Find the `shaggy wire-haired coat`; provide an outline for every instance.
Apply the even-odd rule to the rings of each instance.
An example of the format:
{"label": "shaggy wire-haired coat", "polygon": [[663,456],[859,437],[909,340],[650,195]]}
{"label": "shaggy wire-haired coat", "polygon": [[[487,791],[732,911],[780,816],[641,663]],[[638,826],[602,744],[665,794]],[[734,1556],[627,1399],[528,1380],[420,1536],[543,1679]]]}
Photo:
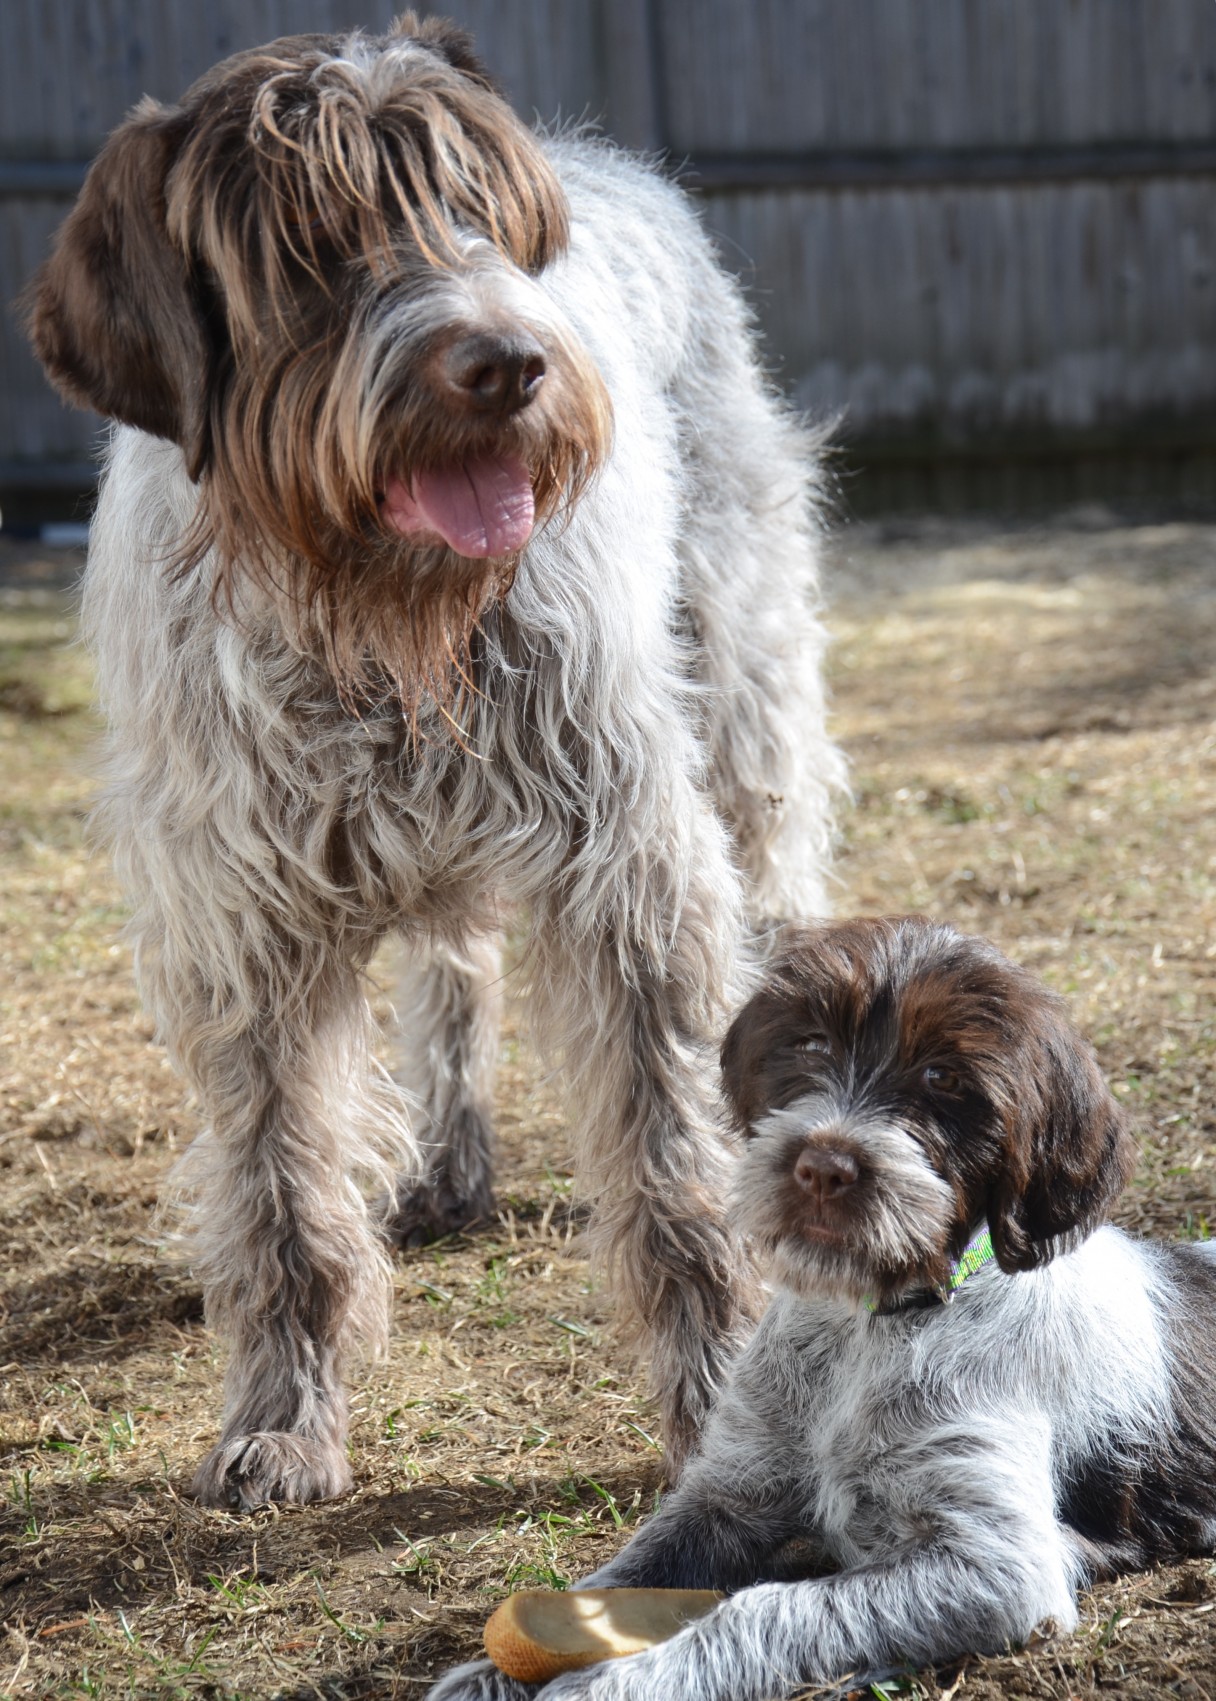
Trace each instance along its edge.
{"label": "shaggy wire-haired coat", "polygon": [[[107,143],[29,298],[34,346],[64,392],[117,420],[90,548],[83,613],[112,733],[103,821],[131,900],[140,981],[171,1054],[195,1088],[208,1125],[183,1174],[209,1316],[231,1341],[222,1432],[194,1485],[213,1504],[323,1498],[347,1487],[345,1366],[356,1338],[383,1334],[389,1289],[382,1234],[356,1178],[399,1164],[390,1232],[407,1244],[483,1216],[492,1208],[489,1123],[503,920],[524,917],[537,1028],[572,1088],[579,1184],[623,1320],[647,1340],[673,1471],[693,1440],[752,1312],[755,1283],[725,1216],[723,1153],[708,1053],[741,986],[748,934],[772,917],[820,912],[839,759],[824,733],[815,606],[814,451],[762,382],[745,309],[679,192],[603,143],[531,133],[499,98],[460,31],[406,17],[385,37],[289,38],[221,63],[169,108],[145,101]],[[372,1065],[362,974],[379,941],[398,931],[414,954],[399,1001],[416,1115]]]}
{"label": "shaggy wire-haired coat", "polygon": [[[732,1592],[723,1606],[652,1650],[563,1676],[542,1689],[543,1701],[768,1701],[847,1678],[851,1690],[902,1669],[1025,1640],[1039,1624],[1076,1625],[1076,1588],[1101,1576],[1216,1548],[1216,1262],[1211,1247],[1142,1242],[1100,1222],[1132,1167],[1133,1145],[1092,1054],[1050,993],[984,942],[916,918],[854,922],[795,934],[729,1032],[723,1054],[726,1088],[747,1143],[736,1191],[741,1222],[768,1253],[777,1290],[678,1487],[625,1549],[583,1585],[715,1588]],[[519,1701],[535,1693],[483,1664],[457,1669],[432,1690],[430,1701]],[[804,1581],[770,1581],[790,1572],[790,1553],[801,1552]],[[974,1244],[986,1228],[993,1256]]]}

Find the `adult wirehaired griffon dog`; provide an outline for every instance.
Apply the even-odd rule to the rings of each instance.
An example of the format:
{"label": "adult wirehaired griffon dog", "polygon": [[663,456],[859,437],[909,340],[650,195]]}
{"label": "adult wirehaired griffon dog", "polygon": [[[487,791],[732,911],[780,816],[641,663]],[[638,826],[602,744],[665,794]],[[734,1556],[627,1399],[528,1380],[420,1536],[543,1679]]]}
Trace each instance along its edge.
{"label": "adult wirehaired griffon dog", "polygon": [[[469,1221],[491,1208],[489,1119],[502,919],[523,913],[539,1031],[574,1086],[579,1180],[623,1316],[647,1339],[673,1467],[699,1429],[755,1293],[723,1206],[723,1152],[706,1048],[723,1026],[748,934],[762,918],[820,910],[838,759],[824,732],[814,591],[814,449],[765,389],[742,304],[680,193],[606,144],[532,134],[498,96],[458,30],[406,16],[387,37],[293,37],[227,60],[168,108],[145,101],[105,145],[30,297],[32,340],[60,389],[118,421],[93,532],[84,607],[113,741],[104,819],[132,900],[140,980],[171,1053],[196,1089],[209,1126],[190,1160],[196,1260],[211,1317],[231,1339],[222,1435],[194,1482],[209,1503],[323,1498],[349,1485],[343,1367],[355,1338],[382,1334],[388,1289],[381,1231],[353,1178],[401,1157],[391,1230],[406,1243]],[[400,1093],[373,1070],[361,974],[379,940],[398,929],[415,954],[400,1008],[419,1120],[411,1138]]]}
{"label": "adult wirehaired griffon dog", "polygon": [[[1216,1263],[1211,1246],[1146,1243],[1100,1223],[1133,1166],[1133,1144],[1091,1052],[1046,989],[984,942],[922,919],[860,921],[792,935],[766,982],[730,1027],[724,1051],[725,1085],[747,1143],[738,1178],[739,1217],[769,1254],[778,1291],[711,1418],[700,1450],[654,1519],[587,1584],[737,1590],[710,1615],[652,1650],[562,1677],[543,1689],[545,1701],[762,1701],[848,1677],[852,1689],[900,1669],[1023,1640],[1042,1622],[1073,1628],[1079,1583],[1216,1547]],[[449,1674],[433,1701],[513,1701],[529,1692],[482,1664]],[[792,1542],[801,1545],[804,1581],[771,1581],[788,1570]]]}

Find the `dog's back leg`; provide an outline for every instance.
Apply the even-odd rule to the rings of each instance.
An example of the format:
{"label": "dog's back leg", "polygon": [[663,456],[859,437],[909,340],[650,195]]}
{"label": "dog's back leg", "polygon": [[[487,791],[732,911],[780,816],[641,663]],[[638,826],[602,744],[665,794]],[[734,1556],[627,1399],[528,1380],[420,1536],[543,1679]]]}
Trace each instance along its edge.
{"label": "dog's back leg", "polygon": [[397,983],[396,997],[403,1055],[397,1078],[419,1107],[415,1120],[423,1164],[422,1175],[406,1171],[398,1179],[386,1219],[387,1237],[400,1246],[421,1245],[493,1214],[492,1088],[497,1057],[500,1007],[501,951],[497,937],[471,934],[462,948],[439,944],[428,954],[411,951]]}

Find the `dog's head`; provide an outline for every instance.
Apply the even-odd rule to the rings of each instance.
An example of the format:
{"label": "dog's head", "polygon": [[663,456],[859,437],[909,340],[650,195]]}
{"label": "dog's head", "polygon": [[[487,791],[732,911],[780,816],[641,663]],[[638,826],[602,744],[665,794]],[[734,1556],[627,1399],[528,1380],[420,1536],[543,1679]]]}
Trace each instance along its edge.
{"label": "dog's head", "polygon": [[176,564],[194,568],[213,549],[218,591],[238,609],[270,596],[293,629],[322,641],[337,677],[355,686],[387,671],[404,694],[444,689],[478,613],[509,584],[533,528],[576,497],[608,449],[611,410],[598,372],[538,279],[567,246],[567,202],[542,147],[495,91],[461,31],[406,15],[386,38],[306,36],[281,40],[221,63],[170,109],[146,100],[107,142],[28,297],[31,338],[49,373],[69,399],[178,443],[201,493],[197,520]]}
{"label": "dog's head", "polygon": [[1030,1270],[1076,1242],[1101,1220],[1133,1168],[1134,1146],[1091,1052],[1053,995],[989,944],[921,918],[854,921],[791,933],[763,985],[733,1022],[723,1048],[724,1082],[735,1117],[747,1140],[738,1181],[742,1225],[772,1257],[774,1277],[794,1290],[890,1300],[915,1287],[942,1285],[970,1236],[987,1219],[999,1265],[1007,1272]]}

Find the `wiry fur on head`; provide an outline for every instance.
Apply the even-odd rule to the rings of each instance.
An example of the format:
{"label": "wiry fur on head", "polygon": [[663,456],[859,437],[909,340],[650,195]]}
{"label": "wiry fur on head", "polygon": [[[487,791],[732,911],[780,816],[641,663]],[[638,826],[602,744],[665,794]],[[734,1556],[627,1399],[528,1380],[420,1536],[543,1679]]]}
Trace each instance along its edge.
{"label": "wiry fur on head", "polygon": [[[537,141],[496,93],[460,31],[406,14],[386,39],[297,37],[231,58],[200,79],[173,108],[144,102],[105,147],[30,296],[31,335],[48,370],[71,399],[179,443],[200,493],[196,518],[173,563],[189,571],[211,556],[214,595],[251,626],[267,611],[305,649],[320,649],[347,696],[392,693],[412,709],[424,693],[448,701],[467,675],[467,642],[481,612],[511,585],[520,551],[470,560],[436,537],[404,537],[385,522],[381,502],[390,480],[409,486],[421,471],[462,467],[475,457],[508,456],[529,469],[539,521],[578,497],[609,447],[610,405],[595,366],[532,278],[562,255],[568,238],[566,199]],[[463,337],[526,334],[544,351],[544,384],[534,402],[505,417],[464,407],[445,378],[444,357]]]}
{"label": "wiry fur on head", "polygon": [[800,1289],[829,1288],[886,1299],[913,1286],[940,1284],[972,1232],[987,1219],[999,1262],[1006,1271],[1034,1269],[1093,1229],[1129,1176],[1135,1152],[1121,1113],[1104,1084],[1091,1049],[1071,1025],[1059,1001],[989,944],[920,918],[856,921],[791,934],[764,985],[734,1021],[722,1052],[725,1084],[738,1124],[750,1139],[737,1188],[745,1225],[775,1256],[777,1278]]}

